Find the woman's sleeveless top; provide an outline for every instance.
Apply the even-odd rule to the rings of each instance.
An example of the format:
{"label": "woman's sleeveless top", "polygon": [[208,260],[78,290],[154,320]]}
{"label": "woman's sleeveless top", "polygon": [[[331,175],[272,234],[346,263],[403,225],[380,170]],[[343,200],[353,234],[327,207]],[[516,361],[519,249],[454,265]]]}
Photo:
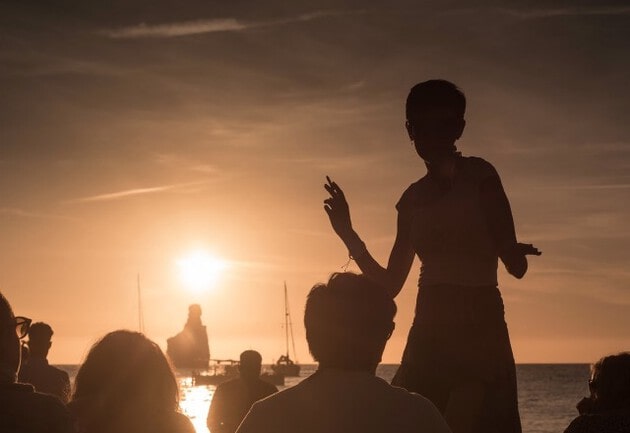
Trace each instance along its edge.
{"label": "woman's sleeveless top", "polygon": [[470,286],[496,285],[498,258],[496,248],[488,230],[486,218],[481,205],[480,194],[480,186],[482,181],[490,176],[499,176],[493,166],[483,159],[474,157],[459,157],[456,163],[454,176],[450,188],[445,189],[439,185],[435,179],[427,175],[409,187],[403,194],[396,206],[401,217],[410,224],[409,231],[415,251],[421,261],[420,285],[448,284]]}

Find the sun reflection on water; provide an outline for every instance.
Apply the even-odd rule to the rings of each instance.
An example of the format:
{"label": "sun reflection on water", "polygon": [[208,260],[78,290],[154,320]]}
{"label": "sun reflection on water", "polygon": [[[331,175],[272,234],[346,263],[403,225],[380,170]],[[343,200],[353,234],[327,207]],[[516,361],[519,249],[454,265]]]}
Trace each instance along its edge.
{"label": "sun reflection on water", "polygon": [[192,377],[179,377],[178,381],[180,388],[180,406],[182,413],[190,419],[194,426],[197,433],[209,433],[206,423],[207,415],[212,397],[216,388],[215,386],[192,386]]}
{"label": "sun reflection on water", "polygon": [[[193,386],[193,381],[189,371],[177,370],[176,375],[180,391],[180,411],[190,419],[197,433],[210,433],[206,423],[208,412],[216,387],[213,385]],[[289,377],[285,378],[285,385],[278,387],[279,391],[295,385],[305,378],[312,374],[316,370],[316,365],[302,365],[301,377]],[[264,366],[262,370],[269,371],[268,366]]]}

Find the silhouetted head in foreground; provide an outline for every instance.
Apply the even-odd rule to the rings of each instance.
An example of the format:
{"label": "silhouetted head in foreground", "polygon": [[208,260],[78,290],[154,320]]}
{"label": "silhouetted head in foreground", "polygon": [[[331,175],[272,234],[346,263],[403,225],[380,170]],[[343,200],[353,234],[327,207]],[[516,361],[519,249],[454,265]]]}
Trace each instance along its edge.
{"label": "silhouetted head in foreground", "polygon": [[73,401],[79,422],[86,431],[94,432],[127,431],[146,431],[147,425],[153,425],[178,409],[178,388],[176,380],[168,362],[160,347],[140,333],[122,330],[109,333],[92,346],[76,377]]}
{"label": "silhouetted head in foreground", "polygon": [[410,138],[413,142],[419,156],[428,163],[438,162],[446,157],[454,154],[457,150],[454,143],[461,137],[465,126],[464,116],[466,107],[466,100],[462,91],[454,84],[445,80],[429,80],[415,85],[410,91],[406,103],[406,127]]}
{"label": "silhouetted head in foreground", "polygon": [[604,357],[592,366],[591,371],[591,379],[589,382],[589,386],[591,393],[591,397],[598,411],[605,411],[618,409],[630,405],[630,352],[626,352]]}
{"label": "silhouetted head in foreground", "polygon": [[262,357],[261,357],[260,353],[254,350],[246,350],[240,354],[240,359],[239,370],[241,378],[245,380],[251,380],[255,379],[259,377],[261,372]]}
{"label": "silhouetted head in foreground", "polygon": [[320,368],[334,368],[350,370],[368,370],[373,373],[381,359],[385,345],[394,328],[393,318],[396,312],[396,305],[385,289],[364,276],[351,273],[334,273],[326,284],[317,284],[311,290],[307,298],[304,321],[309,349],[315,360],[320,363]]}
{"label": "silhouetted head in foreground", "polygon": [[10,305],[7,299],[0,293],[0,383],[11,383],[15,382],[20,365],[20,358],[21,352],[20,339],[24,337],[28,331],[30,320],[22,317],[16,318]]}
{"label": "silhouetted head in foreground", "polygon": [[52,328],[48,324],[41,322],[36,322],[31,325],[28,335],[29,339],[28,342],[29,356],[35,358],[46,358],[52,344],[51,339],[53,332]]}

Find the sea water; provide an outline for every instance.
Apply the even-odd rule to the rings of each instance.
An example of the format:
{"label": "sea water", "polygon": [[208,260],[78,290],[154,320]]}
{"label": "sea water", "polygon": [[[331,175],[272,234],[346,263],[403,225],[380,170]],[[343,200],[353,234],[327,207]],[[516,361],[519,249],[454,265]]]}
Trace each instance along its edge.
{"label": "sea water", "polygon": [[[589,364],[518,364],[517,369],[519,409],[524,433],[562,433],[577,413],[574,405],[588,392]],[[215,388],[214,386],[193,386],[189,372],[181,370],[177,372],[177,378],[180,385],[180,405],[182,412],[190,418],[198,433],[207,433],[206,420],[209,407]],[[300,377],[287,377],[281,389],[295,385],[315,371],[316,365],[303,365]],[[395,373],[398,365],[382,364],[376,374],[389,382]],[[70,373],[72,380],[76,374],[77,366],[60,366]]]}

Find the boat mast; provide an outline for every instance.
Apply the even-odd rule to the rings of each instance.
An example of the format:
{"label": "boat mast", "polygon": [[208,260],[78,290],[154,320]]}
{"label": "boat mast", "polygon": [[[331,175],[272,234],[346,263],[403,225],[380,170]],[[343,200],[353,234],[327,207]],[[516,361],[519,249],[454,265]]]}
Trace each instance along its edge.
{"label": "boat mast", "polygon": [[284,283],[285,310],[285,335],[286,353],[287,359],[290,359],[289,354],[289,333],[290,331],[291,340],[294,356],[297,362],[296,354],[295,343],[293,332],[292,325],[288,299],[288,294],[287,290],[286,281]]}
{"label": "boat mast", "polygon": [[288,301],[287,288],[286,281],[284,281],[284,295],[285,317],[285,338],[286,356],[288,360],[289,358],[289,320]]}

